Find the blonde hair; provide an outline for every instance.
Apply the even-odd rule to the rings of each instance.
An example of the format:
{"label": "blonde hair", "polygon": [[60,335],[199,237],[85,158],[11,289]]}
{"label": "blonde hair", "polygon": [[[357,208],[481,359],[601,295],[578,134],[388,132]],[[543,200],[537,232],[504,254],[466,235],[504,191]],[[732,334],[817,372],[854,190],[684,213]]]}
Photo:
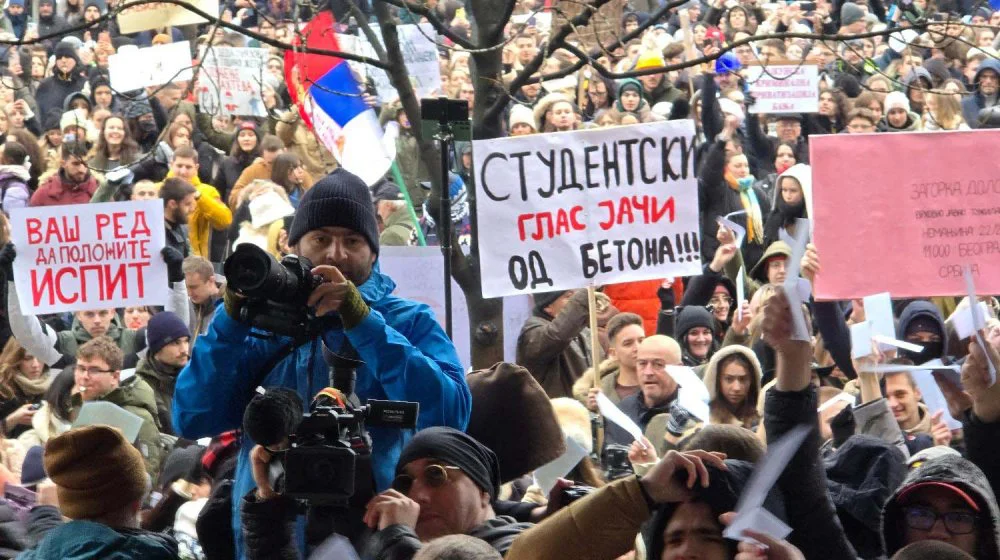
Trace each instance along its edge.
{"label": "blonde hair", "polygon": [[10,337],[0,354],[0,398],[7,399],[12,399],[15,395],[13,381],[15,377],[20,371],[19,367],[21,362],[27,356],[27,352],[14,337]]}
{"label": "blonde hair", "polygon": [[934,97],[935,109],[933,112],[929,111],[931,117],[938,125],[941,129],[948,130],[954,130],[959,128],[965,122],[963,118],[960,104],[954,95],[940,89],[934,89],[928,94]]}

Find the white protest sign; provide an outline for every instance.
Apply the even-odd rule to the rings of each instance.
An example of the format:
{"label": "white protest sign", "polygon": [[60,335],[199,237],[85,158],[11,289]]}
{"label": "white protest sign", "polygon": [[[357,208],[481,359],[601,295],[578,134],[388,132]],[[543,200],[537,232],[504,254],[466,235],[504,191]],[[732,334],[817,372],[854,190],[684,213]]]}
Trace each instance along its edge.
{"label": "white protest sign", "polygon": [[[430,23],[401,25],[396,27],[404,63],[411,83],[418,98],[433,97],[442,93],[442,86],[437,45],[438,35]],[[379,102],[384,104],[395,100],[399,97],[386,72],[366,65],[361,68],[362,73],[367,75],[373,80]],[[375,51],[363,32],[359,30],[354,47],[355,53],[362,56],[377,58]],[[372,29],[382,42],[380,29],[376,26]]]}
{"label": "white protest sign", "polygon": [[200,72],[196,89],[200,106],[204,112],[212,114],[250,116],[262,117],[268,115],[262,96],[262,83],[269,54],[267,49],[258,48],[214,47],[210,49],[202,49],[199,56],[203,64]]}
{"label": "white protest sign", "polygon": [[872,341],[873,337],[872,330],[872,323],[868,320],[850,325],[850,332],[852,359],[859,359],[873,354],[873,348]]}
{"label": "white protest sign", "polygon": [[[971,306],[965,306],[955,311],[952,315],[946,322],[952,326],[960,340],[964,340],[975,335],[976,330]],[[978,302],[977,306],[980,308],[980,313],[983,318],[989,316],[989,308],[985,302]]]}
{"label": "white protest sign", "polygon": [[[385,246],[380,249],[379,264],[382,272],[395,280],[397,285],[394,295],[427,304],[432,310],[441,325],[445,323],[445,308],[443,276],[443,258],[439,247],[397,247]],[[531,316],[532,308],[529,296],[514,296],[504,298],[504,314],[503,327],[504,331],[505,361],[515,362],[518,334],[525,321]],[[452,293],[453,341],[464,369],[471,367],[471,346],[467,303],[464,294],[457,284],[452,280]]]}
{"label": "white protest sign", "polygon": [[565,436],[566,452],[551,462],[536,469],[533,474],[534,480],[544,495],[548,495],[551,490],[555,485],[559,478],[564,477],[573,470],[580,461],[588,455],[588,451],[569,436]]}
{"label": "white protest sign", "polygon": [[745,68],[746,78],[750,93],[756,101],[749,109],[749,113],[818,113],[819,77],[816,65],[776,65],[758,66],[750,65]]}
{"label": "white protest sign", "polygon": [[[891,299],[889,292],[884,292],[868,296],[863,298],[863,303],[866,320],[872,324],[872,336],[880,336],[891,339],[895,339],[895,330]],[[885,344],[880,344],[880,350],[888,350],[889,346]]]}
{"label": "white protest sign", "polygon": [[693,166],[694,126],[690,119],[625,126],[474,141],[475,181],[479,191],[477,208],[479,224],[489,224],[489,235],[480,236],[482,287],[484,297],[573,289],[592,284],[608,284],[700,274],[701,268],[697,185]]}
{"label": "white protest sign", "polygon": [[[129,34],[149,29],[205,23],[206,19],[196,14],[182,5],[163,3],[149,3],[131,7],[128,7],[120,12],[117,17],[120,33]],[[189,0],[185,3],[211,16],[219,14],[219,0]],[[133,2],[126,2],[124,6],[130,6]]]}
{"label": "white protest sign", "polygon": [[108,58],[108,66],[110,85],[115,91],[128,91],[174,82],[191,80],[193,75],[191,50],[188,41],[177,42],[137,49],[122,49]]}
{"label": "white protest sign", "polygon": [[[985,327],[985,321],[986,315],[984,315],[981,308],[975,303],[979,301],[977,296],[972,274],[968,266],[963,266],[962,270],[964,283],[965,283],[972,321],[975,331],[974,335],[978,344],[983,349],[987,348],[986,343],[983,338],[981,332]],[[986,358],[988,369],[991,379],[990,387],[997,382],[997,373],[996,366],[987,353]]]}
{"label": "white protest sign", "polygon": [[38,314],[144,305],[161,305],[166,303],[168,293],[167,269],[160,254],[165,242],[162,200],[156,200],[12,209],[10,218],[11,235],[18,256],[12,264],[20,306],[25,314]]}

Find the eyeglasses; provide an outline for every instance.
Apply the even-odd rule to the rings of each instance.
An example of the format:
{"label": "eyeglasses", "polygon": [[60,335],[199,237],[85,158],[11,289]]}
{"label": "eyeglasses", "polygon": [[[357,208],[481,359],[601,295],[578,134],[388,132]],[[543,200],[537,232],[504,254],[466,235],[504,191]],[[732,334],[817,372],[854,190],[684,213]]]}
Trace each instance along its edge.
{"label": "eyeglasses", "polygon": [[714,305],[721,304],[731,304],[733,301],[733,299],[727,296],[714,296],[710,299],[710,303]]}
{"label": "eyeglasses", "polygon": [[[449,480],[449,470],[461,471],[460,467],[436,464],[430,464],[425,467],[423,473],[423,479],[426,485],[432,488],[438,488],[444,486]],[[404,473],[397,476],[393,481],[391,487],[395,490],[405,495],[409,493],[416,478]]]}
{"label": "eyeglasses", "polygon": [[928,531],[935,525],[938,519],[942,520],[947,531],[955,535],[970,534],[976,530],[977,515],[971,512],[957,511],[940,513],[928,507],[918,506],[904,507],[904,516],[906,524],[912,529]]}
{"label": "eyeglasses", "polygon": [[86,374],[90,376],[94,376],[100,374],[109,374],[114,372],[116,370],[105,370],[92,367],[88,368],[83,366],[78,365],[74,367],[77,374]]}

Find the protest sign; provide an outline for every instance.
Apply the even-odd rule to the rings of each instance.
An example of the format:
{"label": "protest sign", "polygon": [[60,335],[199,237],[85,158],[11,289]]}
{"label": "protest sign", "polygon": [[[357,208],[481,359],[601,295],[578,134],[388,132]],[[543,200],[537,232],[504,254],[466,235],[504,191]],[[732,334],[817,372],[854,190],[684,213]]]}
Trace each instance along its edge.
{"label": "protest sign", "polygon": [[167,302],[167,268],[160,254],[165,242],[162,200],[138,201],[13,209],[10,216],[12,240],[18,255],[12,266],[21,310],[27,314],[36,314],[113,308],[141,305],[161,305]]}
{"label": "protest sign", "polygon": [[628,126],[474,141],[475,179],[478,191],[477,215],[481,230],[480,245],[483,296],[488,297],[577,288],[590,284],[607,284],[699,274],[701,270],[697,184],[694,172],[694,127],[691,120],[659,122]]}
{"label": "protest sign", "polygon": [[[440,95],[442,91],[437,45],[437,34],[432,25],[427,23],[417,25],[413,24],[396,26],[400,47],[410,81],[418,98]],[[367,75],[373,80],[379,102],[384,104],[395,100],[399,97],[387,74],[384,70],[364,65],[361,69],[362,73]],[[356,54],[372,58],[378,58],[373,47],[360,29],[354,48]],[[376,26],[372,29],[382,42],[380,29]]]}
{"label": "protest sign", "polygon": [[[398,281],[394,295],[427,304],[433,311],[439,323],[443,326],[445,319],[445,307],[443,279],[443,258],[439,247],[395,247],[385,246],[380,249],[379,260],[381,271]],[[504,316],[503,321],[505,354],[505,360],[515,362],[517,337],[522,326],[532,312],[530,297],[525,295],[504,298]],[[452,291],[453,341],[463,367],[467,369],[471,366],[471,348],[468,310],[465,296],[457,284],[452,280]]]}
{"label": "protest sign", "polygon": [[268,114],[262,96],[262,83],[269,54],[267,49],[254,48],[214,47],[201,50],[200,59],[203,65],[199,73],[197,90],[200,107],[205,113],[216,114],[264,117]]}
{"label": "protest sign", "polygon": [[746,79],[750,93],[756,101],[749,108],[749,113],[818,113],[819,76],[816,65],[791,64],[771,65],[764,66],[758,65],[747,65],[746,70],[747,74]]}
{"label": "protest sign", "polygon": [[991,153],[1000,136],[998,129],[956,132],[816,136],[810,139],[810,160],[812,164],[815,243],[822,260],[822,272],[816,276],[815,295],[819,300],[846,300],[888,290],[898,299],[932,296],[964,296],[963,265],[968,265],[980,293],[1000,293],[1000,161]]}
{"label": "protest sign", "polygon": [[[145,30],[163,27],[205,23],[206,19],[188,10],[185,6],[163,3],[152,3],[132,7],[128,7],[131,2],[125,2],[126,8],[119,13],[117,17],[120,33],[129,34]],[[219,14],[219,0],[191,0],[186,3],[192,7],[213,16]]]}
{"label": "protest sign", "polygon": [[190,80],[193,76],[191,51],[187,41],[177,42],[137,49],[122,49],[109,57],[108,62],[110,85],[115,91],[129,91],[173,82]]}

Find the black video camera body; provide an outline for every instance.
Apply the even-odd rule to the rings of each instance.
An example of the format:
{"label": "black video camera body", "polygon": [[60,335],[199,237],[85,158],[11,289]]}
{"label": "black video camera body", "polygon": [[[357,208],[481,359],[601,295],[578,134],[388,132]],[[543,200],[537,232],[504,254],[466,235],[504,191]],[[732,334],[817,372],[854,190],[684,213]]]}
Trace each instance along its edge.
{"label": "black video camera body", "polygon": [[415,429],[419,405],[412,402],[369,400],[366,405],[354,406],[338,390],[326,389],[318,395],[308,413],[304,414],[295,432],[288,437],[290,446],[283,456],[276,455],[270,466],[271,482],[276,491],[295,499],[307,500],[311,505],[344,505],[358,493],[366,501],[373,494],[370,484],[370,469],[361,469],[368,474],[367,478],[357,476],[359,463],[370,461],[371,441],[365,426],[390,427],[402,429]]}
{"label": "black video camera body", "polygon": [[228,286],[247,299],[240,309],[238,320],[261,330],[287,336],[296,336],[315,331],[319,322],[306,303],[313,290],[323,281],[321,277],[312,274],[313,265],[307,258],[295,255],[286,255],[280,262],[261,248],[244,242],[226,260],[223,267]]}

